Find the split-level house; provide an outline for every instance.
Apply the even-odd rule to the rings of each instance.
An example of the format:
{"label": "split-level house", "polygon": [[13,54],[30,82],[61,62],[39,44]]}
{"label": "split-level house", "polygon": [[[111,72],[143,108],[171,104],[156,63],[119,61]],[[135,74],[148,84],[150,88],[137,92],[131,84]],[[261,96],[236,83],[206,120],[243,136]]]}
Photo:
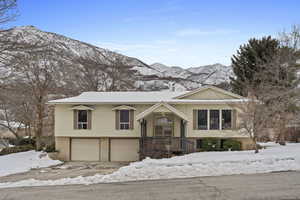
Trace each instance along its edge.
{"label": "split-level house", "polygon": [[69,98],[53,100],[48,103],[55,105],[55,134],[56,148],[59,153],[59,158],[63,160],[86,161],[133,161],[138,160],[142,157],[154,155],[159,151],[163,152],[184,153],[194,152],[201,149],[201,140],[204,138],[214,138],[227,139],[229,138],[240,141],[243,149],[247,149],[251,148],[251,139],[239,129],[239,112],[241,112],[240,106],[245,102],[246,98],[240,96],[216,87],[208,86],[191,91],[181,92],[164,91],[146,92],[85,92],[78,96]]}

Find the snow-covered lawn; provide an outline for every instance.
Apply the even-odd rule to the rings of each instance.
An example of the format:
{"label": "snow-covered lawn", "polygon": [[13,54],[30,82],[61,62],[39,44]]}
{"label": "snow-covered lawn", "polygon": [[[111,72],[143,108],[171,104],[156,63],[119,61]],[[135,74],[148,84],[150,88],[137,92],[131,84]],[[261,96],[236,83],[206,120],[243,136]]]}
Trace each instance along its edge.
{"label": "snow-covered lawn", "polygon": [[39,152],[33,151],[26,151],[28,152],[23,152],[11,154],[0,156],[0,177],[3,176],[24,172],[28,171],[34,168],[38,168],[47,167],[60,164],[63,162],[56,160],[54,160],[50,159],[46,153]]}
{"label": "snow-covered lawn", "polygon": [[165,159],[146,159],[142,161],[132,163],[128,166],[123,167],[111,174],[105,175],[97,174],[93,176],[71,178],[67,178],[56,180],[39,180],[31,179],[15,182],[0,183],[0,188],[13,187],[38,186],[55,185],[82,184],[89,184],[115,182],[141,180],[179,178],[188,177],[213,176],[237,174],[243,174],[262,173],[278,171],[296,170],[300,170],[300,144],[288,144],[284,146],[275,145],[271,143],[267,143],[268,148],[261,150],[259,154],[256,154],[252,151],[226,152],[205,152],[197,153]]}

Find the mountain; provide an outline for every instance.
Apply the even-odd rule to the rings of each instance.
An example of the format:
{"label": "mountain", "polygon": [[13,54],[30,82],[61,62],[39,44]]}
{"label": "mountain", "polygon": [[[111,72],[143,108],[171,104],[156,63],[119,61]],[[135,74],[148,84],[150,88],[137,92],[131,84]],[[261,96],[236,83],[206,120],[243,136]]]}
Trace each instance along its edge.
{"label": "mountain", "polygon": [[[134,88],[140,90],[164,90],[162,89],[189,90],[207,84],[219,84],[223,82],[228,82],[230,76],[232,76],[232,70],[230,66],[226,66],[219,64],[209,65],[185,69],[178,66],[167,66],[160,63],[156,63],[149,65],[138,59],[113,52],[103,48],[97,47],[93,45],[73,39],[54,33],[42,31],[33,26],[24,26],[20,27],[16,27],[9,30],[11,39],[17,42],[25,42],[35,44],[33,43],[41,41],[51,44],[51,48],[61,52],[62,55],[68,55],[72,57],[82,57],[87,60],[91,60],[103,55],[109,54],[112,56],[122,57],[131,67],[130,69],[134,75]],[[61,67],[60,71],[65,73],[66,78],[71,77],[76,77],[76,71],[80,71],[78,69],[80,65],[73,65]],[[74,83],[74,89],[77,83]]]}
{"label": "mountain", "polygon": [[[154,89],[162,87],[166,87],[170,88],[170,85],[175,85],[175,90],[182,90],[186,89],[188,90],[193,89],[202,85],[218,85],[222,83],[229,83],[229,77],[233,76],[232,66],[226,66],[218,63],[216,64],[197,67],[192,67],[187,69],[177,66],[167,66],[163,64],[159,63],[155,63],[148,66],[152,67],[150,68],[148,67],[146,68],[142,66],[134,68],[140,73],[144,75],[144,82],[141,84],[150,88]],[[147,77],[151,77],[150,80],[147,80]]]}

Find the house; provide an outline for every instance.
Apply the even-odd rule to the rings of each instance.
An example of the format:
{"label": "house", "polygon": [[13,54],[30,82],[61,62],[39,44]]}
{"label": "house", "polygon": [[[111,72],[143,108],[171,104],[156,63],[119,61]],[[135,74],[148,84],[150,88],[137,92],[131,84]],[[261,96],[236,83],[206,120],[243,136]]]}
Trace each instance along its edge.
{"label": "house", "polygon": [[194,152],[201,149],[201,139],[206,138],[220,138],[224,139],[229,138],[241,141],[243,150],[251,148],[251,139],[238,128],[239,121],[240,105],[247,99],[240,96],[216,87],[208,86],[191,91],[181,92],[162,91],[156,92],[85,92],[78,96],[69,98],[53,100],[48,103],[55,105],[55,134],[56,148],[59,153],[59,158],[63,160],[86,161],[134,161],[149,155],[155,157],[155,154],[163,151],[177,153],[185,153]]}

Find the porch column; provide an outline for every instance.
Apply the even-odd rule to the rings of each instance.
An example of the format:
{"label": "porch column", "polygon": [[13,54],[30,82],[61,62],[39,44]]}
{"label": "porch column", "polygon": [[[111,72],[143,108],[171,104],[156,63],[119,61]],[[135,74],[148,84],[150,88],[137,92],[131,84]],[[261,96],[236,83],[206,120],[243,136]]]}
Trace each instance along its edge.
{"label": "porch column", "polygon": [[219,130],[222,130],[222,111],[220,108],[219,113]]}
{"label": "porch column", "polygon": [[145,119],[142,119],[140,123],[141,131],[141,137],[146,137],[147,135],[147,129],[146,125],[147,123]]}
{"label": "porch column", "polygon": [[147,137],[147,130],[146,125],[147,123],[145,119],[142,119],[140,122],[141,134],[140,143],[139,147],[140,145],[139,157],[140,155],[140,160],[143,159],[144,155],[144,148],[145,150],[144,146],[145,140],[144,142],[146,135]]}
{"label": "porch column", "polygon": [[181,148],[181,149],[185,149],[186,147],[186,143],[185,145],[184,139],[186,136],[186,121],[182,120],[181,119],[180,130],[181,136],[180,134],[181,138],[180,142]]}

